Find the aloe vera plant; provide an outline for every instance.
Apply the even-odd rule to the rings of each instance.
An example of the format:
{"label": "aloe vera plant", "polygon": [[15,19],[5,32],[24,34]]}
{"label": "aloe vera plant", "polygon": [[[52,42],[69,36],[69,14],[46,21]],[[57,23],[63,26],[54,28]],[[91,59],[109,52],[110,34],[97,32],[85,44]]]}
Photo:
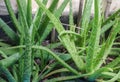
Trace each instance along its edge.
{"label": "aloe vera plant", "polygon": [[[119,27],[119,23],[118,25],[119,18],[116,17],[118,17],[116,13],[115,17],[116,15],[114,22],[115,20],[115,23],[107,22],[108,23],[102,22],[102,11],[101,4],[102,0],[94,0],[94,2],[95,14],[91,25],[90,20],[90,13],[93,0],[86,0],[83,15],[82,17],[81,28],[80,34],[75,33],[75,31],[64,31],[60,33],[59,34],[59,29],[56,27],[62,28],[61,26],[59,27],[58,24],[55,23],[55,20],[58,21],[55,19],[53,21],[51,18],[51,20],[58,30],[60,40],[63,41],[63,43],[70,53],[69,48],[65,45],[68,43],[64,43],[64,40],[62,37],[65,37],[65,35],[69,35],[67,37],[69,36],[71,40],[72,43],[72,41],[76,42],[76,40],[77,39],[70,37],[73,36],[77,38],[81,38],[77,40],[82,40],[78,42],[83,42],[78,44],[80,44],[80,46],[73,45],[71,46],[75,46],[76,49],[80,47],[80,51],[78,51],[80,55],[79,59],[80,58],[83,62],[82,56],[83,55],[85,54],[85,56],[83,56],[85,58],[85,62],[83,64],[81,61],[74,58],[74,56],[78,57],[79,56],[74,55],[73,57],[71,53],[71,57],[72,57],[76,65],[80,65],[84,66],[82,68],[78,66],[78,70],[79,69],[81,73],[76,76],[60,77],[52,79],[50,81],[58,81],[73,79],[87,76],[89,81],[94,81],[102,77],[104,78],[104,76],[102,76],[102,73],[107,72],[109,73],[113,71],[114,69],[108,66],[107,65],[102,67],[102,66],[109,55],[112,48],[113,42],[114,44],[115,37],[120,30]],[[100,41],[101,37],[101,32],[105,33],[106,32],[102,30],[106,28],[106,25],[103,29],[102,27],[104,23],[105,23],[105,24],[111,23],[112,24],[108,27],[113,27],[111,31],[109,36],[108,37],[105,42],[103,40],[102,44]],[[43,10],[46,10],[46,12],[49,18],[52,16],[52,18],[55,18],[55,17],[51,15],[49,11],[47,11],[43,5],[38,1],[40,0],[36,0],[39,5],[42,9],[43,6]],[[107,81],[112,81],[110,82],[120,79],[118,78],[119,74],[118,70],[117,69],[118,75],[117,73],[115,77],[112,77],[115,79],[110,78],[112,79]],[[112,16],[107,19],[107,20],[114,16],[114,13]],[[108,64],[108,65],[114,62],[114,59],[113,61]],[[70,41],[69,43],[67,39],[66,39],[69,44],[70,46]],[[76,62],[79,62],[80,64],[77,64]],[[57,73],[57,70],[54,72]],[[71,24],[72,24],[71,20],[70,23]],[[117,62],[117,66],[119,65]],[[119,11],[118,9],[117,13]],[[71,17],[70,17],[71,19],[73,18]],[[83,72],[85,71],[86,73]]]}
{"label": "aloe vera plant", "polygon": [[[11,40],[16,42],[16,46],[12,46],[9,44],[5,43],[1,41],[0,44],[0,51],[1,55],[4,59],[0,60],[0,74],[4,74],[6,78],[7,79],[1,78],[0,79],[1,80],[7,82],[7,80],[10,82],[36,82],[43,81],[41,80],[45,79],[45,82],[55,82],[69,80],[73,80],[81,78],[85,78],[89,81],[98,81],[109,82],[113,82],[117,80],[120,80],[120,69],[119,71],[120,65],[119,67],[120,60],[119,62],[120,57],[116,54],[115,58],[111,62],[105,63],[107,58],[113,51],[115,52],[119,52],[119,48],[117,48],[113,47],[116,37],[120,30],[120,25],[119,10],[116,12],[114,14],[104,21],[102,21],[102,11],[101,4],[102,0],[88,0],[85,1],[84,11],[83,12],[82,19],[79,24],[81,25],[80,28],[80,33],[77,33],[75,29],[76,29],[73,21],[72,4],[72,0],[64,0],[62,4],[57,8],[57,5],[59,0],[53,0],[49,8],[46,7],[48,0],[35,0],[38,5],[38,9],[34,17],[32,17],[31,0],[24,1],[16,0],[17,2],[19,14],[18,12],[18,20],[15,16],[12,9],[11,4],[9,0],[5,0],[5,1],[9,14],[11,17],[13,23],[16,28],[17,32],[14,32],[5,22],[0,19],[0,26],[5,32]],[[60,41],[60,43],[54,44],[49,45],[45,47],[42,46],[42,43],[48,35],[52,29],[52,27],[55,27],[59,35],[58,37]],[[69,19],[70,25],[70,30],[65,30],[60,21],[59,18],[61,15],[68,2],[70,2],[70,12]],[[57,53],[50,50],[62,44],[67,51],[67,53]],[[112,29],[109,34],[108,38],[103,39],[106,41],[102,41],[102,34],[106,34],[104,33],[110,28]],[[93,1],[94,1],[94,9],[95,14],[93,19],[90,19],[91,8],[93,3]],[[52,78],[51,75],[59,73],[59,77]],[[39,58],[40,62],[36,62],[35,58]],[[55,59],[56,61],[51,63],[50,61]],[[50,79],[46,79],[44,78],[50,77]],[[13,69],[9,71],[9,68]],[[70,72],[70,75],[66,74]],[[72,64],[68,64],[71,63],[72,61]]]}
{"label": "aloe vera plant", "polygon": [[[78,73],[75,70],[68,65],[55,54],[52,52],[43,48],[44,49],[38,47],[34,49],[33,45],[41,45],[42,42],[47,36],[52,29],[53,25],[49,23],[50,21],[46,14],[44,12],[41,8],[38,8],[38,11],[36,12],[34,17],[32,17],[32,9],[31,4],[32,6],[32,0],[24,1],[16,0],[18,7],[18,20],[16,17],[12,9],[11,4],[9,0],[6,0],[5,3],[8,10],[9,14],[11,17],[13,23],[16,28],[17,32],[14,32],[5,22],[0,19],[0,25],[8,36],[9,36],[11,40],[16,42],[16,46],[23,45],[23,47],[17,47],[13,48],[9,46],[3,46],[1,48],[1,53],[3,57],[7,57],[5,61],[8,62],[12,61],[9,66],[14,65],[14,64],[17,60],[19,63],[12,67],[16,68],[12,70],[13,71],[13,75],[10,74],[8,70],[6,70],[8,66],[3,68],[1,66],[1,69],[8,71],[9,78],[7,75],[6,78],[11,82],[30,82],[31,78],[34,74],[32,75],[33,71],[32,73],[34,67],[38,67],[38,69],[39,70],[35,71],[36,76],[37,74],[38,76],[34,77],[33,80],[34,82],[39,81],[44,78],[39,77],[39,74],[40,68],[39,69],[38,65],[34,65],[34,58],[38,56],[33,56],[42,50],[42,52],[46,53],[47,51],[49,54],[53,54],[53,58],[54,57],[66,67],[70,70],[74,72],[74,73]],[[55,14],[56,14],[56,17],[59,18],[65,7],[69,1],[70,0],[65,0],[58,9],[59,10],[56,10],[57,6],[58,0],[56,1],[52,1],[51,6],[50,4],[49,10]],[[43,0],[42,3],[42,4],[46,5],[48,1],[49,0]],[[41,58],[42,56],[40,54],[44,55],[42,53],[39,53],[38,58]],[[18,53],[16,56],[13,56],[14,53]],[[6,63],[2,65],[4,66],[9,65]],[[19,73],[17,73],[18,71],[16,70],[15,69],[18,68],[19,70]],[[19,58],[17,58],[15,57],[19,54]],[[3,44],[6,44],[2,42],[0,42]],[[4,54],[4,51],[8,51],[6,52]],[[42,23],[40,22],[45,21]],[[9,57],[7,56],[12,55]],[[46,56],[43,56],[43,57],[44,58]],[[2,64],[2,59],[1,62]],[[47,62],[50,60],[46,61]],[[44,25],[44,29],[43,27]],[[5,49],[3,48],[5,47]],[[10,54],[9,52],[10,50]],[[16,60],[14,59],[16,58]],[[39,66],[41,67],[43,66]],[[41,70],[43,70],[42,68]],[[7,74],[6,72],[5,74]],[[12,57],[14,58],[11,58]],[[45,62],[45,59],[44,60]],[[1,71],[2,73],[2,70]]]}

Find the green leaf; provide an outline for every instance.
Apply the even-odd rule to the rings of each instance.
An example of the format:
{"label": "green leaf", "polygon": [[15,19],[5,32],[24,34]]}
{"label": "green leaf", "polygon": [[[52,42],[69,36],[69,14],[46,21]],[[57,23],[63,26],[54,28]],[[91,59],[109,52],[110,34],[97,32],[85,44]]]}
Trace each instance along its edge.
{"label": "green leaf", "polygon": [[101,30],[101,34],[105,33],[107,30],[111,28],[111,25],[112,27],[115,23],[115,21],[113,21],[103,26]]}
{"label": "green leaf", "polygon": [[60,68],[62,69],[58,69],[51,72],[46,75],[45,78],[53,75],[58,73],[67,72],[71,72],[69,70],[65,68]]}
{"label": "green leaf", "polygon": [[[116,73],[108,72],[103,72],[101,76],[104,78],[108,79],[112,78],[117,75]],[[120,77],[119,78],[120,80]]]}
{"label": "green leaf", "polygon": [[[64,0],[63,2],[57,10],[56,8],[56,11],[54,13],[55,17],[59,19],[59,18],[64,10],[66,6],[70,0]],[[42,36],[40,42],[41,42],[47,37],[54,26],[52,23],[49,23],[45,30],[45,31]]]}
{"label": "green leaf", "polygon": [[115,39],[115,37],[117,34],[118,32],[119,34],[120,29],[119,18],[116,18],[114,27],[113,27],[107,40],[104,46],[102,46],[100,52],[99,53],[94,60],[94,66],[93,64],[94,68],[95,69],[99,69],[109,54],[112,47],[113,43]]}
{"label": "green leaf", "polygon": [[4,31],[13,41],[17,42],[18,38],[17,34],[3,21],[0,17],[0,26]]}
{"label": "green leaf", "polygon": [[62,43],[58,42],[56,43],[51,43],[46,46],[48,48],[53,49],[58,47],[62,45]]}
{"label": "green leaf", "polygon": [[75,27],[72,25],[74,25],[73,14],[72,4],[72,0],[70,0],[70,6],[69,4],[70,9],[68,10],[70,10],[69,14],[69,18],[70,30],[74,32],[75,31]]}
{"label": "green leaf", "polygon": [[120,72],[119,70],[118,74],[115,75],[112,79],[107,81],[102,81],[105,82],[113,82],[117,81],[120,76]]}
{"label": "green leaf", "polygon": [[93,61],[96,56],[96,55],[98,51],[97,51],[99,48],[100,35],[101,25],[101,9],[100,8],[101,4],[101,0],[95,0],[95,4],[94,2],[95,8],[94,6],[95,10],[94,13],[95,11],[95,15],[93,23],[94,23],[92,29],[92,30],[89,41],[88,46],[87,52],[86,63],[86,68],[87,72],[93,72],[94,71],[93,66]]}
{"label": "green leaf", "polygon": [[15,63],[21,56],[17,53],[15,54],[14,54],[11,56],[4,59],[0,60],[0,66],[8,67]]}
{"label": "green leaf", "polygon": [[10,47],[10,45],[1,41],[0,42],[0,46],[3,47]]}
{"label": "green leaf", "polygon": [[113,62],[108,63],[107,67],[113,68],[120,63],[120,56],[118,57],[112,61]]}
{"label": "green leaf", "polygon": [[102,68],[101,68],[96,71],[88,77],[88,79],[90,82],[94,81],[99,77],[101,76],[102,72],[112,71],[112,69],[110,68],[104,67]]}
{"label": "green leaf", "polygon": [[18,22],[13,10],[11,5],[10,0],[4,0],[8,11],[10,16],[11,16],[11,18],[15,26],[19,33],[21,33],[21,27],[19,23],[20,22]]}
{"label": "green leaf", "polygon": [[12,75],[9,71],[8,69],[3,66],[0,66],[0,74],[2,72],[6,77],[7,78],[9,82],[16,82],[16,81]]}
{"label": "green leaf", "polygon": [[46,82],[57,82],[61,81],[59,82],[70,80],[78,78],[83,77],[89,76],[91,74],[79,74],[81,75],[70,76],[66,76],[55,78],[51,78],[53,79],[46,80]]}
{"label": "green leaf", "polygon": [[[41,22],[40,26],[38,30],[39,36],[39,38],[41,38],[45,30],[48,25],[50,20],[48,16],[44,14],[42,18],[43,18],[41,21]],[[58,1],[60,0],[54,0],[56,1],[53,0],[52,4],[50,5],[49,10],[52,14],[53,13],[57,7]]]}
{"label": "green leaf", "polygon": [[32,0],[27,0],[27,19],[26,17],[28,24],[29,28],[32,22]]}
{"label": "green leaf", "polygon": [[0,50],[5,53],[5,54],[9,56],[10,55],[18,52],[20,50],[16,49],[7,49],[10,47],[0,47]]}
{"label": "green leaf", "polygon": [[51,54],[49,55],[51,55],[64,66],[68,69],[75,74],[78,74],[78,72],[74,69],[71,67],[66,63],[62,60],[60,60],[62,59],[58,57],[60,56],[58,56],[48,49],[44,47],[40,46],[33,46],[32,48],[43,50],[47,51],[47,52]]}
{"label": "green leaf", "polygon": [[0,50],[0,54],[3,58],[7,58],[7,56],[4,52]]}
{"label": "green leaf", "polygon": [[[65,36],[61,37],[61,39],[63,43],[64,44],[68,51],[71,55],[71,56],[73,59],[75,63],[79,69],[83,69],[84,67],[84,63],[80,56],[79,56],[75,47],[75,45],[73,41],[71,41],[68,35],[63,35]],[[65,30],[60,22],[48,9],[38,0],[36,0],[37,4],[44,10],[49,18],[55,26],[55,27],[59,34],[63,31],[65,31]]]}
{"label": "green leaf", "polygon": [[89,23],[90,19],[91,11],[93,0],[86,0],[85,3],[85,5],[82,17],[81,23],[81,27],[83,30],[82,29],[80,33],[81,35],[81,36],[85,37],[83,39],[83,44],[85,47],[86,41],[86,39],[88,28]]}
{"label": "green leaf", "polygon": [[120,9],[118,10],[107,19],[103,22],[102,26],[103,26],[109,22],[113,19],[120,13]]}

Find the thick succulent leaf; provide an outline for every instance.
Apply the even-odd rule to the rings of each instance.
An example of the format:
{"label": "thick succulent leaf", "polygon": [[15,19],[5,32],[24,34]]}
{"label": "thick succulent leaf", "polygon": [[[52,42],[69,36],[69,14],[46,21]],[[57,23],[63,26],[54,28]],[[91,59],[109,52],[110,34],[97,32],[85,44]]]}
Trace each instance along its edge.
{"label": "thick succulent leaf", "polygon": [[102,81],[105,82],[113,82],[117,81],[120,76],[120,72],[119,70],[118,74],[115,75],[112,79],[107,81]]}
{"label": "thick succulent leaf", "polygon": [[81,30],[80,34],[82,34],[80,35],[84,37],[83,40],[82,46],[85,46],[86,42],[86,38],[88,30],[90,18],[91,14],[91,10],[93,2],[93,0],[86,0],[85,3],[85,5],[82,17],[81,24],[81,29],[84,29],[82,30]]}
{"label": "thick succulent leaf", "polygon": [[[63,43],[67,49],[68,51],[71,55],[71,56],[73,59],[75,63],[79,69],[83,69],[84,67],[84,63],[80,56],[79,56],[75,47],[75,45],[73,41],[71,41],[68,35],[65,35],[61,37],[61,39]],[[65,30],[59,20],[46,8],[43,4],[41,4],[43,3],[38,0],[36,0],[37,4],[45,11],[47,15],[55,26],[56,29],[59,34],[63,31],[65,31]]]}
{"label": "thick succulent leaf", "polygon": [[21,27],[19,23],[20,22],[18,22],[13,10],[11,5],[10,0],[4,0],[8,11],[10,16],[11,16],[11,18],[15,26],[19,33],[20,32],[21,34]]}
{"label": "thick succulent leaf", "polygon": [[59,82],[60,80],[60,82],[64,81],[68,81],[79,78],[86,77],[90,75],[91,74],[79,74],[81,75],[70,76],[66,76],[55,78],[51,78],[53,79],[46,80],[46,82]]}
{"label": "thick succulent leaf", "polygon": [[15,63],[17,60],[18,62],[18,60],[21,56],[20,57],[19,53],[15,53],[17,54],[14,54],[11,56],[4,59],[0,60],[0,66],[8,67]]}
{"label": "thick succulent leaf", "polygon": [[[111,72],[103,72],[101,76],[102,76],[102,78],[108,79],[112,78],[118,74]],[[119,80],[120,78],[120,77],[118,78]]]}
{"label": "thick succulent leaf", "polygon": [[58,56],[48,49],[44,47],[40,46],[34,46],[31,48],[37,49],[44,50],[48,52],[49,54],[50,52],[50,56],[51,55],[59,62],[68,69],[72,72],[76,74],[78,74],[78,72],[74,69],[71,67],[60,58],[58,57],[60,56]]}
{"label": "thick succulent leaf", "polygon": [[[39,35],[39,39],[42,37],[44,32],[50,21],[49,17],[48,16],[44,14],[42,18],[41,23],[38,30]],[[51,5],[50,4],[49,10],[52,14],[53,13],[57,7],[58,2],[59,0],[54,1],[54,0],[53,1]]]}
{"label": "thick succulent leaf", "polygon": [[4,57],[2,58],[7,58],[7,56],[4,52],[0,50],[0,56]]}
{"label": "thick succulent leaf", "polygon": [[28,25],[30,27],[32,23],[32,0],[27,0],[27,19],[26,17]]}
{"label": "thick succulent leaf", "polygon": [[3,47],[10,47],[10,45],[1,41],[0,42],[0,46]]}
{"label": "thick succulent leaf", "polygon": [[0,47],[0,50],[6,54],[7,56],[11,56],[9,55],[19,52],[19,50],[15,48],[12,49],[11,47]]}
{"label": "thick succulent leaf", "polygon": [[98,51],[97,51],[99,48],[100,35],[101,25],[101,10],[100,5],[101,7],[101,1],[103,0],[95,0],[95,4],[94,2],[95,6],[94,9],[95,7],[95,12],[94,10],[95,14],[95,17],[94,18],[92,30],[89,41],[88,46],[87,52],[86,63],[86,68],[87,72],[92,72],[94,70],[93,67],[93,61],[96,56],[96,55]]}
{"label": "thick succulent leaf", "polygon": [[18,37],[17,34],[5,23],[0,17],[0,26],[4,31],[10,38],[11,39],[16,42],[17,42]]}
{"label": "thick succulent leaf", "polygon": [[62,69],[58,69],[51,72],[46,75],[45,78],[53,75],[58,73],[67,72],[71,72],[69,70],[65,68],[60,68]]}
{"label": "thick succulent leaf", "polygon": [[9,71],[8,69],[3,66],[0,66],[0,73],[3,73],[5,75],[9,82],[16,82],[16,81],[12,75]]}
{"label": "thick succulent leaf", "polygon": [[117,65],[119,65],[120,61],[120,56],[118,57],[112,61],[113,62],[108,63],[107,67],[113,68]]}
{"label": "thick succulent leaf", "polygon": [[115,21],[111,21],[111,22],[103,26],[101,30],[101,34],[104,34],[107,30],[111,28],[111,25],[112,27],[115,23]]}
{"label": "thick succulent leaf", "polygon": [[72,2],[72,0],[70,0],[70,6],[69,4],[70,9],[68,10],[70,10],[69,15],[69,19],[70,29],[71,31],[75,31],[74,22],[73,15],[74,17],[73,13]]}
{"label": "thick succulent leaf", "polygon": [[112,69],[110,68],[104,67],[102,68],[101,68],[96,71],[88,77],[89,82],[90,81],[94,81],[99,77],[101,76],[102,72],[112,71]]}
{"label": "thick succulent leaf", "polygon": [[118,32],[119,34],[120,29],[119,18],[116,18],[115,22],[116,20],[116,22],[113,28],[112,29],[110,34],[104,46],[102,46],[100,52],[99,53],[94,60],[94,65],[93,65],[95,69],[99,69],[100,67],[103,63],[109,54],[112,47],[114,41],[117,34]]}
{"label": "thick succulent leaf", "polygon": [[[69,1],[70,0],[64,0],[63,2],[57,10],[56,8],[56,12],[55,10],[54,14],[56,18],[57,16],[58,20],[64,10]],[[47,37],[54,26],[52,23],[49,23],[45,30],[45,33],[44,31],[42,38],[41,36],[40,42],[41,42]]]}
{"label": "thick succulent leaf", "polygon": [[113,19],[120,13],[120,9],[118,10],[107,19],[102,23],[102,26],[106,25],[108,23]]}

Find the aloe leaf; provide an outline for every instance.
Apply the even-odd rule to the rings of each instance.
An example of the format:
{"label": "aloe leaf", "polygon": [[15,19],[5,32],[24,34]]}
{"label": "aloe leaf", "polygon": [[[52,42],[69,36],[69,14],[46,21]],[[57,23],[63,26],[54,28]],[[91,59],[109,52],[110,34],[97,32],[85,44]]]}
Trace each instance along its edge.
{"label": "aloe leaf", "polygon": [[75,32],[71,31],[64,31],[60,33],[58,37],[60,40],[60,36],[61,37],[65,35],[69,34],[71,39],[74,41],[75,41],[75,45],[80,47],[81,45],[81,41],[83,37],[79,34]]}
{"label": "aloe leaf", "polygon": [[[26,15],[25,17],[24,6],[23,8],[20,0],[17,0],[17,4],[18,4],[19,11],[21,14],[22,21],[24,25],[24,29],[25,39],[24,43],[26,47],[25,48],[24,58],[23,56],[24,60],[23,58],[24,62],[24,66],[23,71],[24,69],[23,76],[23,80],[22,78],[23,82],[30,82],[31,72],[32,66],[31,57],[32,59],[31,55],[32,51],[31,46],[32,43],[31,42],[32,37],[31,39],[32,36],[30,35],[32,35],[29,29],[30,28],[27,22]],[[29,3],[33,4],[30,2],[29,2]]]}
{"label": "aloe leaf", "polygon": [[70,76],[66,76],[55,78],[47,80],[45,81],[48,82],[60,82],[58,81],[62,82],[63,81],[67,81],[68,80],[69,81],[70,80],[79,78],[89,76],[91,74],[79,74],[81,75]]}
{"label": "aloe leaf", "polygon": [[66,6],[70,0],[64,0],[57,10],[55,11],[54,15],[59,18],[64,10]]}
{"label": "aloe leaf", "polygon": [[30,39],[26,39],[26,44],[24,58],[23,56],[24,60],[24,69],[23,78],[23,82],[30,82],[30,79],[32,71],[32,64],[31,60],[32,62],[31,58],[32,60],[31,55],[32,51]]}
{"label": "aloe leaf", "polygon": [[[30,27],[35,29],[31,29],[32,31],[32,39],[33,41],[36,34],[37,29],[39,28],[41,19],[42,19],[42,14],[43,16],[44,12],[39,6],[38,8],[33,19],[33,22]],[[49,0],[43,0],[42,3],[46,5],[48,1]]]}
{"label": "aloe leaf", "polygon": [[[37,28],[39,27],[41,18],[44,13],[44,12],[39,6],[35,14],[33,21],[34,27]],[[45,6],[47,4],[48,0],[43,0],[42,2]]]}
{"label": "aloe leaf", "polygon": [[87,52],[86,63],[86,68],[87,72],[92,72],[94,70],[93,67],[93,61],[97,53],[97,51],[99,48],[100,35],[101,25],[101,9],[100,8],[101,4],[101,0],[95,0],[95,4],[94,2],[95,8],[94,6],[95,10],[94,12],[95,12],[94,22],[92,23],[94,23],[92,29],[92,30],[89,41],[88,46]]}
{"label": "aloe leaf", "polygon": [[101,34],[105,33],[107,30],[111,28],[111,26],[113,26],[115,22],[113,21],[103,26],[101,30]]}
{"label": "aloe leaf", "polygon": [[[64,10],[66,6],[70,0],[64,0],[63,2],[57,10],[56,8],[56,11],[54,13],[55,17],[59,18]],[[45,31],[42,36],[40,42],[41,43],[48,35],[54,26],[52,23],[49,23],[45,30]]]}
{"label": "aloe leaf", "polygon": [[6,67],[8,67],[15,63],[21,56],[17,53],[15,54],[14,54],[11,56],[4,59],[0,60],[0,65]]}
{"label": "aloe leaf", "polygon": [[18,21],[17,20],[13,10],[11,5],[10,0],[4,0],[9,13],[9,15],[10,15],[13,22],[16,28],[17,29],[19,30],[17,31],[21,33],[21,27]]}
{"label": "aloe leaf", "polygon": [[58,56],[48,49],[44,47],[40,46],[34,46],[31,48],[37,49],[44,50],[51,54],[56,60],[57,60],[64,66],[72,72],[76,74],[78,74],[78,72],[76,70],[69,66],[69,65],[59,58],[59,56]]}
{"label": "aloe leaf", "polygon": [[[22,23],[23,21],[25,28],[24,26],[24,30],[28,32],[28,25],[27,20],[25,16],[27,16],[25,14],[24,7],[22,7],[22,5],[20,1],[18,0],[17,1],[17,2],[19,10],[20,13],[22,18]],[[26,33],[26,32],[25,31],[25,33]]]}
{"label": "aloe leaf", "polygon": [[[69,36],[67,35],[63,35],[65,36],[61,37],[61,39],[63,43],[67,49],[68,51],[71,55],[71,56],[73,59],[75,63],[79,69],[83,69],[84,67],[84,63],[80,56],[77,54],[77,50],[76,50],[74,42],[70,40]],[[36,0],[37,4],[45,11],[47,15],[55,26],[57,31],[58,31],[59,35],[62,31],[66,31],[65,30],[60,22],[48,9],[38,0]]]}
{"label": "aloe leaf", "polygon": [[113,82],[117,81],[120,76],[120,72],[119,70],[118,74],[115,75],[112,79],[107,81],[102,81],[105,82]]}
{"label": "aloe leaf", "polygon": [[117,58],[112,61],[113,62],[108,63],[107,67],[113,68],[120,63],[120,57],[117,57]]}
{"label": "aloe leaf", "polygon": [[103,63],[110,52],[112,46],[115,39],[115,37],[117,34],[118,32],[119,34],[120,29],[119,18],[116,18],[115,22],[116,20],[116,22],[110,33],[110,34],[105,44],[101,49],[99,53],[99,55],[97,55],[94,61],[94,65],[93,65],[95,69],[101,68],[100,67]]}
{"label": "aloe leaf", "polygon": [[107,19],[102,23],[102,26],[106,25],[106,24],[116,17],[120,12],[120,9],[118,10]]}
{"label": "aloe leaf", "polygon": [[7,58],[7,56],[4,52],[0,50],[0,54],[3,58]]}
{"label": "aloe leaf", "polygon": [[11,40],[12,38],[12,40],[17,42],[18,37],[16,33],[6,24],[3,20],[2,21],[0,17],[0,26],[4,31],[10,38]]}
{"label": "aloe leaf", "polygon": [[0,72],[1,72],[5,75],[9,82],[16,82],[16,81],[12,75],[7,68],[6,68],[2,66],[0,66]]}
{"label": "aloe leaf", "polygon": [[[16,53],[19,51],[18,49],[7,49],[8,47],[0,47],[0,51],[4,52],[4,54],[6,54],[8,57],[9,55]],[[9,46],[10,47],[10,46]],[[9,53],[9,54],[8,54]]]}
{"label": "aloe leaf", "polygon": [[[41,20],[41,22],[40,26],[38,30],[40,38],[41,38],[46,28],[49,23],[50,19],[46,16],[48,15],[43,15],[43,20]],[[52,14],[53,13],[57,7],[58,2],[59,0],[54,1],[54,0],[53,1],[51,5],[50,4],[49,10]]]}
{"label": "aloe leaf", "polygon": [[112,71],[112,69],[110,68],[104,67],[102,68],[101,68],[96,71],[88,77],[88,79],[90,82],[94,81],[99,77],[101,76],[102,72]]}
{"label": "aloe leaf", "polygon": [[12,70],[13,77],[15,78],[16,82],[20,81],[19,80],[18,77],[19,79],[19,73],[18,75],[19,69],[18,71],[17,65],[13,65],[12,68],[14,68],[10,70]]}
{"label": "aloe leaf", "polygon": [[81,37],[81,38],[83,37],[79,34],[72,31],[62,31],[59,35],[59,37],[62,37],[64,35],[71,34],[75,36]]}
{"label": "aloe leaf", "polygon": [[59,56],[62,60],[66,61],[70,59],[71,59],[71,58],[70,54],[59,53],[55,53],[58,55],[59,55]]}
{"label": "aloe leaf", "polygon": [[[103,72],[101,76],[103,76],[103,78],[107,78],[108,79],[112,78],[117,75],[116,73],[108,72]],[[118,78],[119,80],[120,78],[120,77]]]}
{"label": "aloe leaf", "polygon": [[10,45],[1,41],[0,42],[0,46],[3,47],[10,47]]}
{"label": "aloe leaf", "polygon": [[32,22],[32,0],[27,0],[27,19],[28,25],[30,28],[30,26]]}
{"label": "aloe leaf", "polygon": [[50,76],[54,74],[65,72],[71,72],[69,70],[65,68],[60,68],[62,69],[58,69],[51,72],[46,75],[45,78]]}
{"label": "aloe leaf", "polygon": [[[21,38],[20,39],[20,43],[22,43],[23,36],[24,38],[25,36],[24,30],[25,26],[25,22],[22,21],[24,21],[23,17],[23,13],[21,13],[21,8],[19,6],[17,0],[16,3],[17,1],[18,13],[19,11],[18,16],[18,22],[20,23],[22,32],[20,36]],[[22,11],[23,11],[26,18],[26,20],[28,15],[27,14],[27,0],[23,0],[25,1],[21,1],[22,7]]]}
{"label": "aloe leaf", "polygon": [[56,48],[62,45],[62,43],[58,42],[56,43],[51,43],[46,46],[47,48],[52,49]]}
{"label": "aloe leaf", "polygon": [[70,9],[68,10],[70,10],[69,15],[69,19],[70,29],[71,31],[75,31],[75,27],[72,25],[74,25],[73,14],[72,4],[72,0],[70,0],[70,6],[69,4]]}
{"label": "aloe leaf", "polygon": [[86,42],[85,39],[86,41],[86,39],[88,28],[89,23],[90,19],[91,11],[93,0],[86,0],[85,3],[85,5],[82,17],[81,24],[81,28],[84,29],[80,31],[81,36],[85,37],[83,38],[84,40],[83,39],[83,44],[81,44],[85,46]]}

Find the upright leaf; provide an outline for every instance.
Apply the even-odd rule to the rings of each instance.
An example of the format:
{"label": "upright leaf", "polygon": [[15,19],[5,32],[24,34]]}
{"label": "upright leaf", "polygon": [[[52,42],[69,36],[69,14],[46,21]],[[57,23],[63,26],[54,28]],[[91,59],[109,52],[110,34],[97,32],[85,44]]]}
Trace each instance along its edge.
{"label": "upright leaf", "polygon": [[104,46],[103,45],[99,53],[95,58],[94,63],[93,65],[95,70],[100,68],[103,63],[109,54],[114,41],[117,34],[120,30],[120,27],[119,20],[120,22],[119,18],[116,18],[114,27],[113,27],[107,40]]}
{"label": "upright leaf", "polygon": [[94,22],[92,29],[92,30],[89,41],[88,46],[87,54],[86,61],[86,68],[87,72],[92,72],[94,70],[93,67],[93,62],[95,55],[96,57],[97,51],[99,48],[100,35],[101,23],[101,6],[100,8],[101,4],[101,1],[103,0],[94,0],[96,2],[94,4],[95,8],[94,6],[95,11]]}
{"label": "upright leaf", "polygon": [[81,44],[85,46],[86,42],[87,33],[88,29],[89,21],[90,21],[91,11],[93,0],[86,0],[85,3],[85,5],[82,17],[81,24],[81,29],[84,29],[80,31],[81,36],[83,36],[83,44]]}
{"label": "upright leaf", "polygon": [[[78,55],[74,42],[70,40],[69,36],[67,35],[65,35],[61,37],[61,39],[64,45],[67,49],[69,53],[70,53],[72,58],[77,66],[80,70],[84,68],[84,64],[82,58]],[[62,31],[66,31],[65,30],[59,20],[48,10],[47,9],[39,0],[36,0],[37,4],[45,11],[47,15],[55,26],[57,31],[58,31],[59,35]]]}

